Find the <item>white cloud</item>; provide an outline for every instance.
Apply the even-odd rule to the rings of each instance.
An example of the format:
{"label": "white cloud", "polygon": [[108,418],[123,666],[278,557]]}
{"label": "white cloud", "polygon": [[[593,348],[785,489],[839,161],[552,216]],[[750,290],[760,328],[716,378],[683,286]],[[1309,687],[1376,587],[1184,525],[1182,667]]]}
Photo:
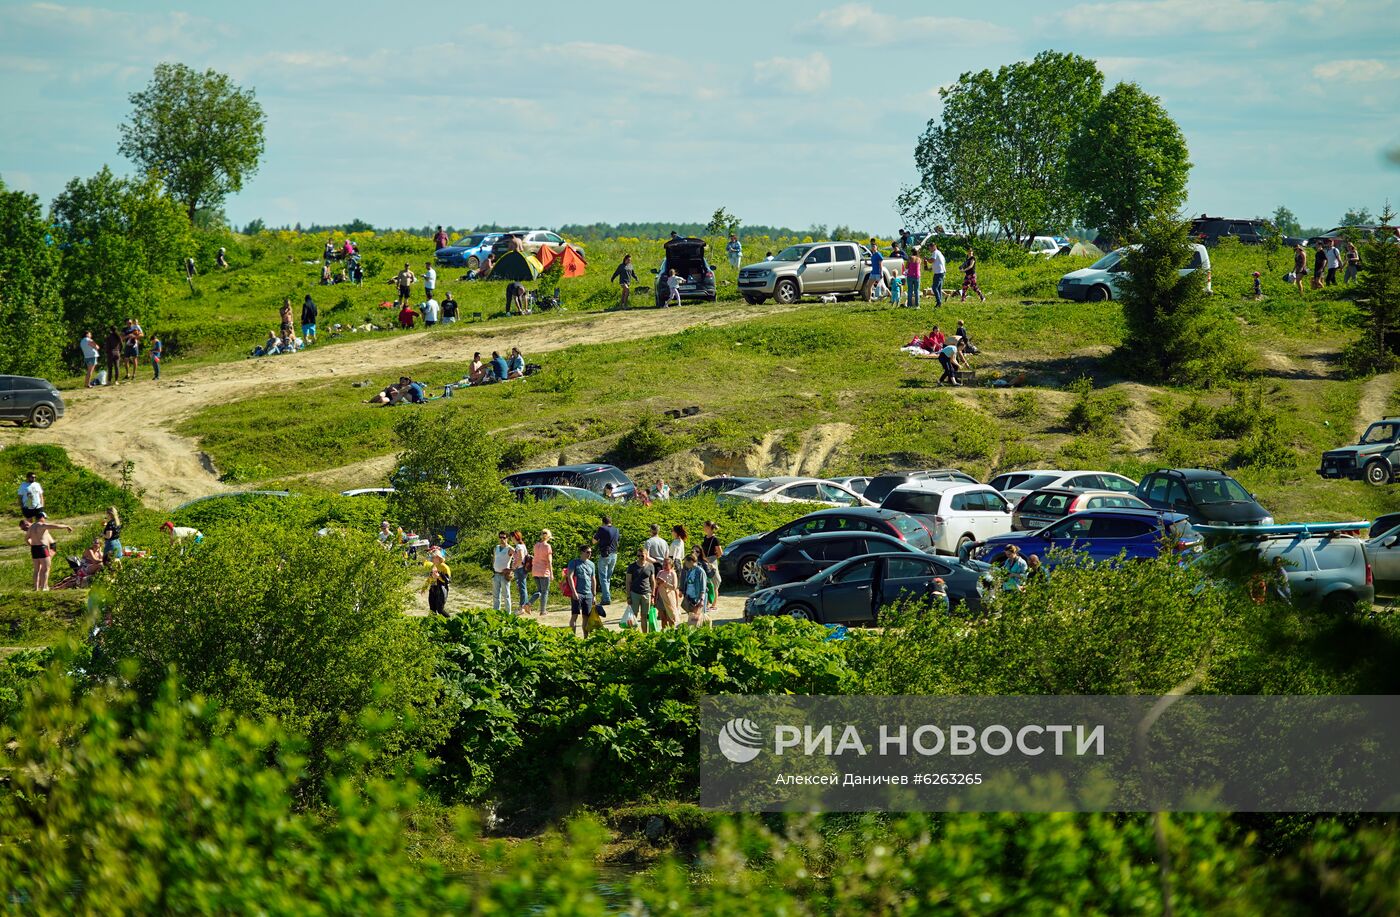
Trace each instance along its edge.
{"label": "white cloud", "polygon": [[1400,66],[1377,59],[1344,59],[1318,64],[1312,68],[1312,75],[1316,78],[1329,81],[1366,82],[1400,79]]}
{"label": "white cloud", "polygon": [[1046,18],[1069,31],[1082,31],[1099,36],[1157,39],[1163,36],[1185,33],[1238,33],[1246,42],[1252,31],[1290,27],[1298,25],[1296,13],[1300,8],[1267,0],[1217,0],[1207,6],[1195,0],[1115,0],[1115,2],[1084,3]]}
{"label": "white cloud", "polygon": [[799,29],[800,33],[822,40],[871,47],[934,41],[946,44],[962,45],[1005,41],[1013,36],[1011,30],[991,22],[954,17],[919,16],[915,15],[901,17],[876,11],[871,5],[863,3],[848,3],[819,13],[815,20]]}
{"label": "white cloud", "polygon": [[775,57],[753,63],[753,78],[756,85],[791,93],[813,93],[827,88],[831,82],[831,69],[829,59],[819,51],[804,58]]}

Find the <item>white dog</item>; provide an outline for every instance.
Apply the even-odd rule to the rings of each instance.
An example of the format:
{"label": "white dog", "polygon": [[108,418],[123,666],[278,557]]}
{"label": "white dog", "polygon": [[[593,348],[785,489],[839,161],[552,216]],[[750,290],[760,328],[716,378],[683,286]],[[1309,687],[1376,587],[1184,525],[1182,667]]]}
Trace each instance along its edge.
{"label": "white dog", "polygon": [[820,302],[825,303],[837,303],[837,294],[825,294],[820,297]]}

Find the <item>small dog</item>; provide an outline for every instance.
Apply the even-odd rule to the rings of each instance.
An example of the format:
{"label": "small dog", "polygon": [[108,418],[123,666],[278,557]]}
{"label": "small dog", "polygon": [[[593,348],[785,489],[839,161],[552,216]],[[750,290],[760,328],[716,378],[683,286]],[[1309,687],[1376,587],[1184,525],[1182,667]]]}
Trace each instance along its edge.
{"label": "small dog", "polygon": [[825,303],[837,303],[837,294],[825,294],[820,297],[820,302]]}

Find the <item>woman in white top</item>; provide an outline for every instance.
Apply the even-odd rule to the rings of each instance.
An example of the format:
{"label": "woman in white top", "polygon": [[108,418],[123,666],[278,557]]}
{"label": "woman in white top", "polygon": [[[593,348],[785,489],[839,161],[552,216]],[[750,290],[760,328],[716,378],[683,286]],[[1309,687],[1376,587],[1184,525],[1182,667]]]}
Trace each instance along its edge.
{"label": "woman in white top", "polygon": [[667,555],[673,559],[676,569],[679,569],[686,555],[688,532],[685,526],[680,523],[672,527],[673,537],[668,546]]}

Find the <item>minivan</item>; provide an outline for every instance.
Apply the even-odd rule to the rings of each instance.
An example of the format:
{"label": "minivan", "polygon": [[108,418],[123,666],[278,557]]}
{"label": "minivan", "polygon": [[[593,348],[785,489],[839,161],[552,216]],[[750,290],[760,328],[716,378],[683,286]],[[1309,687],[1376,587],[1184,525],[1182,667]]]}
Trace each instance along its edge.
{"label": "minivan", "polygon": [[623,472],[611,464],[589,463],[530,470],[513,473],[504,478],[503,483],[509,488],[525,487],[539,485],[555,485],[584,488],[603,495],[607,484],[612,484],[614,488],[612,496],[617,500],[631,499],[636,493],[635,483]]}
{"label": "minivan", "polygon": [[18,424],[42,429],[50,426],[65,413],[64,401],[55,386],[46,380],[38,378],[10,375],[0,375],[0,419],[13,421]]}
{"label": "minivan", "polygon": [[[1066,273],[1057,284],[1057,293],[1060,298],[1076,301],[1100,301],[1117,299],[1120,295],[1119,281],[1126,276],[1124,258],[1127,253],[1139,246],[1130,246],[1114,250],[1088,267]],[[1178,272],[1183,276],[1199,269],[1205,271],[1207,293],[1211,291],[1211,267],[1209,253],[1204,244],[1193,243],[1190,262]]]}

